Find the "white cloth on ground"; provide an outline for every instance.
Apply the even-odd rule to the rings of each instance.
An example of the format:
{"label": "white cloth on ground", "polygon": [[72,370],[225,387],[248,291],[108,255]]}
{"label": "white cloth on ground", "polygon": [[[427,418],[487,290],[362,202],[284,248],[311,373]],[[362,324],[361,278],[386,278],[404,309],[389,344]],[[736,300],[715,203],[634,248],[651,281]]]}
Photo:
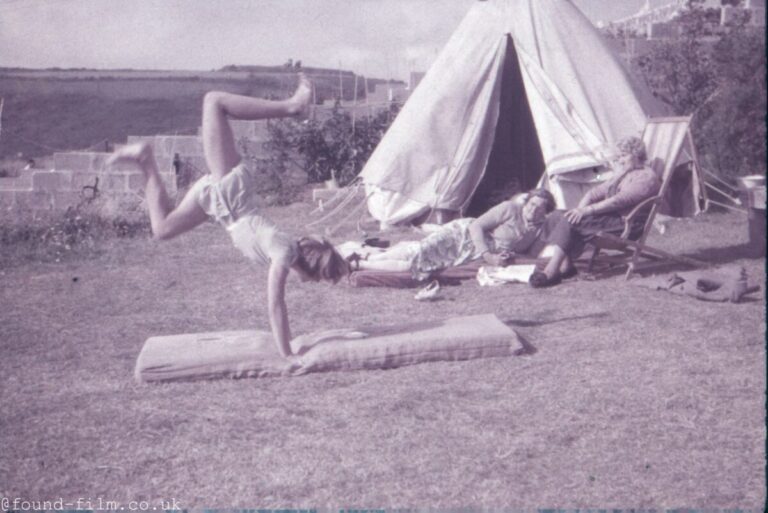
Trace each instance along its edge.
{"label": "white cloth on ground", "polygon": [[528,283],[531,275],[535,270],[536,265],[517,264],[519,265],[510,265],[505,267],[493,266],[482,266],[478,269],[477,280],[481,286],[494,286],[509,283]]}

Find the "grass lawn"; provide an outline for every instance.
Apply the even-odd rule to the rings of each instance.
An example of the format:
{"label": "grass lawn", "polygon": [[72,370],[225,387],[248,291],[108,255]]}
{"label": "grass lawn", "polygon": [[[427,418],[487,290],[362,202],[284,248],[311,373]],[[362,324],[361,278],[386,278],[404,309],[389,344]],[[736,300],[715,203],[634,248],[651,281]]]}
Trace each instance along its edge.
{"label": "grass lawn", "polygon": [[[0,496],[37,500],[110,500],[127,507],[129,501],[177,500],[182,508],[494,508],[737,508],[761,510],[765,500],[765,288],[742,304],[709,303],[634,286],[620,275],[594,281],[572,280],[552,289],[534,290],[523,284],[483,289],[474,281],[445,289],[444,300],[419,304],[410,290],[353,288],[343,282],[336,286],[290,282],[287,298],[295,335],[320,328],[389,324],[491,312],[517,330],[534,348],[523,356],[418,365],[391,370],[312,374],[300,377],[137,385],[132,375],[135,358],[148,336],[214,330],[266,328],[265,269],[254,268],[232,248],[224,231],[209,225],[164,244],[141,239],[111,241],[95,258],[59,263],[31,263],[4,268],[0,277],[0,345],[2,405],[0,420]],[[747,233],[745,217],[734,214],[707,214],[693,220],[674,222],[665,236],[653,235],[658,246],[746,267],[751,278],[765,285],[765,260],[738,258]],[[299,203],[268,211],[278,223],[297,232],[310,220],[308,203]],[[338,242],[356,236],[348,230],[335,238]]]}

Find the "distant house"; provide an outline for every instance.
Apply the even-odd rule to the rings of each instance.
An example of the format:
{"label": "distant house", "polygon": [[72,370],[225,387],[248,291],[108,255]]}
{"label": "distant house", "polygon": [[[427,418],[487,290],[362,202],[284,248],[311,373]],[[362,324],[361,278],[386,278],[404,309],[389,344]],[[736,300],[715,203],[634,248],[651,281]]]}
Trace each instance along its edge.
{"label": "distant house", "polygon": [[[671,0],[666,4],[651,8],[650,0],[646,0],[644,6],[636,13],[630,16],[613,21],[605,27],[611,33],[637,37],[644,37],[651,40],[675,37],[680,34],[681,29],[675,20],[686,8],[687,0]],[[723,4],[722,0],[705,0],[701,6],[705,9],[715,9],[720,10],[720,25],[725,24],[732,20],[738,11],[746,10],[750,12],[750,24],[757,26],[765,26],[765,0],[744,0],[743,5],[739,7]]]}
{"label": "distant house", "polygon": [[[644,5],[637,13],[601,26],[603,31],[621,40],[621,47],[618,51],[619,55],[628,63],[650,51],[658,42],[677,37],[681,35],[684,26],[676,19],[687,9],[688,0],[671,0],[666,4],[651,8],[650,1],[646,0]],[[705,0],[702,4],[703,9],[715,9],[720,11],[720,18],[719,22],[721,26],[726,24],[735,18],[738,12],[749,11],[750,15],[750,24],[757,27],[765,25],[765,0],[743,0],[742,5],[738,7],[722,4],[722,0]]]}

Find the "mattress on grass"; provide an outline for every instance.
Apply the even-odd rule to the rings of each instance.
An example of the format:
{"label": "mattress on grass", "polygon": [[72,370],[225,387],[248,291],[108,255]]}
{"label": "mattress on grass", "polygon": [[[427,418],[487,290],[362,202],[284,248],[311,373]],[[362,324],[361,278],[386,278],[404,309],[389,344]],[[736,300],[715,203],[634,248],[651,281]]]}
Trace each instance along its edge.
{"label": "mattress on grass", "polygon": [[511,356],[521,345],[516,333],[491,313],[451,318],[446,320],[386,327],[367,327],[360,329],[342,329],[321,331],[298,337],[291,341],[292,351],[299,355],[284,359],[278,352],[270,332],[253,330],[229,331],[150,337],[145,343],[136,362],[135,377],[138,382],[146,382],[224,378],[294,376],[314,372],[396,368],[402,366],[434,361],[452,361],[491,357]]}

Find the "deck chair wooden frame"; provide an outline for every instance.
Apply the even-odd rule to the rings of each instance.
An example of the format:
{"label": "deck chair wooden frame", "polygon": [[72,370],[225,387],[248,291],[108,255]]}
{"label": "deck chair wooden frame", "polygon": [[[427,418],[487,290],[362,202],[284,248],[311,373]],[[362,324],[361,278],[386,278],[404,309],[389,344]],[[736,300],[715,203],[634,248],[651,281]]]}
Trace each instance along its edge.
{"label": "deck chair wooden frame", "polygon": [[[623,233],[619,236],[607,233],[599,233],[589,242],[594,247],[589,262],[589,271],[593,272],[596,263],[607,264],[611,267],[618,265],[627,265],[625,279],[629,279],[638,269],[641,257],[656,262],[665,260],[696,267],[708,266],[707,263],[691,258],[673,254],[647,245],[646,240],[653,226],[654,219],[663,201],[674,173],[679,156],[686,141],[694,153],[691,160],[692,172],[697,173],[697,160],[690,131],[690,117],[664,117],[649,120],[642,137],[646,147],[649,164],[660,177],[662,182],[658,194],[640,203],[628,214],[624,216],[625,226]],[[641,236],[634,240],[629,238],[631,222],[645,211],[649,211]],[[662,130],[649,131],[650,125],[663,125]],[[600,253],[605,250],[617,252],[612,254]],[[658,132],[662,132],[662,138],[657,136]],[[668,137],[663,137],[663,132],[667,132]]]}

